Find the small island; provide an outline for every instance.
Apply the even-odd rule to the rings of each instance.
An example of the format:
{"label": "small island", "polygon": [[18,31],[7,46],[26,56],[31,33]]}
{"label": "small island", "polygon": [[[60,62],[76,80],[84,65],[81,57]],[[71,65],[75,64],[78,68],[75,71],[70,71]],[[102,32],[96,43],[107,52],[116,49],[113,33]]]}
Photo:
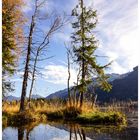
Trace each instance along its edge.
{"label": "small island", "polygon": [[[124,139],[132,138],[136,139],[138,128],[137,124],[138,120],[138,69],[137,62],[134,62],[135,55],[130,48],[137,47],[137,36],[134,22],[133,14],[129,17],[128,15],[133,12],[136,6],[134,2],[112,1],[108,2],[95,0],[95,3],[84,0],[71,1],[63,0],[17,0],[11,1],[7,0],[3,0],[2,5],[2,116],[3,140],[11,140],[11,132],[13,132],[13,138],[18,140],[25,139],[57,139],[84,140],[88,137],[89,140],[94,139],[116,139],[120,140],[121,136],[119,132],[123,133]],[[128,24],[131,27],[128,31]],[[126,19],[127,24],[123,22]],[[130,134],[133,138],[129,137]]]}

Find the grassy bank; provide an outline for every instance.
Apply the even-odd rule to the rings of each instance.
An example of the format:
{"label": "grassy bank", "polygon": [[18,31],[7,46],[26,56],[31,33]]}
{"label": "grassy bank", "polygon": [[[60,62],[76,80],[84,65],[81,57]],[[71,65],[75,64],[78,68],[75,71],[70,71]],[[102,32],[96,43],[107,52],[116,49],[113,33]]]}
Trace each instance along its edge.
{"label": "grassy bank", "polygon": [[100,108],[101,107],[90,107],[90,103],[86,102],[86,104],[85,102],[82,109],[77,108],[73,107],[70,107],[63,103],[58,102],[52,103],[46,103],[48,102],[43,103],[37,102],[33,102],[30,109],[26,107],[26,111],[19,113],[19,103],[7,104],[3,105],[3,117],[2,115],[3,122],[3,126],[10,125],[16,126],[33,122],[40,122],[50,120],[57,120],[70,121],[75,122],[81,124],[85,124],[110,125],[126,125],[126,118],[124,114],[118,111],[110,110],[110,108],[105,111],[101,111]]}
{"label": "grassy bank", "polygon": [[29,124],[35,122],[35,123],[44,122],[48,119],[47,118],[45,115],[42,114],[41,116],[39,113],[37,113],[30,111],[24,111],[26,112],[18,113],[19,112],[13,113],[3,112],[2,117],[2,123],[3,127],[10,126],[17,126],[17,127],[22,125]]}
{"label": "grassy bank", "polygon": [[96,113],[81,114],[76,118],[76,120],[77,122],[87,124],[87,123],[90,124],[94,124],[98,125],[99,124],[114,125],[121,125],[119,124],[123,125],[127,125],[125,124],[127,123],[125,115],[119,112],[94,112]]}
{"label": "grassy bank", "polygon": [[126,125],[127,123],[125,114],[122,113],[117,111],[102,112],[98,110],[99,111],[92,112],[94,111],[90,112],[83,112],[82,110],[71,108],[65,108],[67,109],[60,110],[56,112],[46,113],[47,114],[47,118],[50,120],[57,119],[62,119],[66,121],[71,121],[81,124],[88,124],[105,125]]}

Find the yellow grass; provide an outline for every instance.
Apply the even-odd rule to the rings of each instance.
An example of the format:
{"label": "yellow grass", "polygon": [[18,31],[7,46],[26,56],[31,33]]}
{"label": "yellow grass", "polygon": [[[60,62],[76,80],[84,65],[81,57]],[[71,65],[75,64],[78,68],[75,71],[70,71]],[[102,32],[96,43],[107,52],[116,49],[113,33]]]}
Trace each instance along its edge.
{"label": "yellow grass", "polygon": [[82,112],[85,113],[90,113],[98,111],[100,109],[96,106],[93,106],[92,108],[91,102],[84,102],[83,106],[82,107]]}
{"label": "yellow grass", "polygon": [[[115,107],[113,106],[108,106],[108,107],[105,111],[101,111],[101,108],[96,106],[92,106],[92,103],[90,102],[84,102],[81,110],[79,107],[70,106],[67,104],[63,102],[59,101],[55,100],[57,101],[50,101],[52,102],[44,101],[32,101],[29,109],[29,105],[27,104],[27,100],[25,103],[26,111],[22,112],[19,112],[20,102],[11,102],[13,103],[3,102],[2,112],[3,110],[3,119],[12,121],[12,125],[14,121],[15,124],[21,123],[21,122],[25,123],[33,121],[40,121],[45,120],[45,121],[50,118],[51,119],[55,119],[59,118],[60,119],[76,119],[77,121],[82,123],[83,121],[88,122],[92,121],[95,122],[97,121],[94,118],[94,117],[100,120],[102,120],[102,118],[103,114],[106,114],[105,117],[107,116],[108,117],[106,121],[105,119],[106,123],[110,117],[113,115],[109,113],[118,113],[116,112],[118,111],[114,112]],[[124,116],[117,114],[113,114],[116,115],[120,118]],[[82,116],[82,118],[77,117],[82,115],[86,114],[86,116]]]}
{"label": "yellow grass", "polygon": [[[63,103],[59,102],[55,101],[57,102],[50,103],[44,102],[43,103],[40,101],[32,101],[29,109],[27,102],[26,104],[25,102],[26,110],[29,110],[35,112],[55,112],[55,111],[63,109],[65,106]],[[18,101],[17,105],[15,102],[9,103],[11,102],[3,102],[2,111],[4,112],[11,113],[15,113],[19,112],[20,104]]]}
{"label": "yellow grass", "polygon": [[17,104],[4,103],[2,109],[3,112],[13,113],[17,113],[19,111],[19,107],[20,107],[19,103]]}
{"label": "yellow grass", "polygon": [[34,106],[34,104],[32,104],[35,111],[36,112],[54,112],[60,110],[64,108],[64,105],[61,103],[55,102],[57,103],[53,103],[47,104],[49,103],[45,103],[42,105],[38,104],[37,106]]}
{"label": "yellow grass", "polygon": [[[62,110],[66,108],[69,108],[69,105],[67,104],[62,103],[64,102],[57,101],[53,102],[49,102],[49,103],[45,101],[41,102],[42,101],[32,101],[30,107],[30,109],[26,103],[26,110],[29,110],[37,113],[46,112],[50,113],[51,112],[56,112],[60,110]],[[6,104],[4,101],[2,109],[3,112],[11,113],[15,113],[19,112],[20,103],[19,102],[17,103],[14,102],[10,103],[6,102]],[[85,113],[89,113],[94,112],[98,110],[98,108],[94,106],[95,107],[91,107],[91,103],[89,102],[84,102],[82,109],[82,112]]]}
{"label": "yellow grass", "polygon": [[[33,101],[32,100],[31,105],[30,109],[25,101],[26,110],[29,110],[37,113],[44,112],[57,112],[57,111],[65,109],[70,107],[69,104],[64,103],[60,101],[55,100],[57,101],[50,102],[44,101]],[[92,103],[90,102],[85,102],[83,103],[82,112],[85,113],[90,113],[95,112],[101,110],[102,112],[105,108],[105,112],[112,111],[120,111],[119,109],[121,106],[117,104],[107,105],[106,105],[102,107],[94,106],[92,108]],[[11,102],[3,102],[2,111],[4,112],[11,113],[15,113],[19,112],[20,102],[15,102],[9,103]]]}

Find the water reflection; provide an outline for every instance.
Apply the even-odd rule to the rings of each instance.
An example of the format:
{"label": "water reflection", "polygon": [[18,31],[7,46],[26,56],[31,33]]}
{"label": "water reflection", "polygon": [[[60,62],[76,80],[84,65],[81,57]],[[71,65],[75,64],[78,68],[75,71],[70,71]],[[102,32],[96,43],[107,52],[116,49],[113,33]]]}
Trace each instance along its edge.
{"label": "water reflection", "polygon": [[34,128],[21,127],[17,128],[8,127],[3,130],[3,140],[47,140],[45,139],[50,140],[92,140],[89,138],[87,138],[85,132],[83,128],[81,128],[77,125],[68,125],[68,128],[67,125],[58,124],[50,123],[49,125],[47,124],[39,124],[39,125],[34,127]]}
{"label": "water reflection", "polygon": [[137,134],[138,132],[137,127],[130,127],[126,128],[118,127],[96,126],[82,126],[75,124],[65,124],[48,122],[47,124],[42,124],[36,125],[38,124],[34,124],[27,126],[15,128],[13,127],[8,127],[4,129],[3,130],[3,134],[2,136],[3,140],[127,140],[136,140],[138,139]]}
{"label": "water reflection", "polygon": [[18,128],[18,140],[23,140],[24,136],[24,129],[22,128]]}
{"label": "water reflection", "polygon": [[[86,140],[86,136],[83,128],[78,127],[78,125],[72,125],[71,127],[70,125],[70,130],[69,131],[70,135],[69,140],[79,140],[77,139],[82,140]],[[79,136],[79,137],[78,138],[78,136]]]}

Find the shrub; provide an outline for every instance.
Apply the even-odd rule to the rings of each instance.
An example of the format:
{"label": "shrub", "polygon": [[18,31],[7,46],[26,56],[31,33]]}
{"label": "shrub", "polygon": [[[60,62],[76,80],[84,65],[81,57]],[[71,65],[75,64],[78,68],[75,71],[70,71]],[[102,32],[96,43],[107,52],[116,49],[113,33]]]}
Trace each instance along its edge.
{"label": "shrub", "polygon": [[64,109],[63,110],[63,114],[65,119],[69,119],[76,118],[80,113],[81,115],[81,111],[82,112],[80,108],[72,107],[68,107]]}
{"label": "shrub", "polygon": [[107,124],[111,125],[110,124],[116,125],[123,124],[121,125],[126,125],[126,119],[125,115],[119,112],[106,112],[108,113],[102,112],[96,112],[94,113],[82,114],[77,117],[76,119],[79,123],[83,123],[96,124]]}
{"label": "shrub", "polygon": [[61,111],[56,111],[54,112],[50,112],[46,113],[49,120],[50,119],[62,119],[63,117],[63,112]]}

